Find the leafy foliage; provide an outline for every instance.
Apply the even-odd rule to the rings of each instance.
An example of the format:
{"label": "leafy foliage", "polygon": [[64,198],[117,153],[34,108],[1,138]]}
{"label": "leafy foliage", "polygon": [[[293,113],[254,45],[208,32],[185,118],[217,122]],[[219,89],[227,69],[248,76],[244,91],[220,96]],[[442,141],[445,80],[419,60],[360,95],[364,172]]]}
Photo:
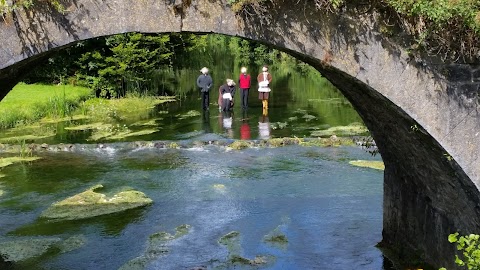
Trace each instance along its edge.
{"label": "leafy foliage", "polygon": [[[480,270],[480,245],[479,241],[480,237],[479,235],[473,234],[468,235],[459,237],[459,233],[449,234],[448,241],[451,243],[457,243],[457,250],[462,251],[462,258],[457,255],[455,257],[455,263],[460,266],[465,267],[470,270]],[[440,268],[440,270],[447,270],[444,268]]]}
{"label": "leafy foliage", "polygon": [[445,59],[455,60],[462,56],[469,58],[480,57],[480,49],[478,45],[480,41],[480,1],[470,0],[385,0],[385,3],[394,9],[398,14],[402,24],[408,32],[416,37],[418,45],[429,52],[433,52],[440,55]]}

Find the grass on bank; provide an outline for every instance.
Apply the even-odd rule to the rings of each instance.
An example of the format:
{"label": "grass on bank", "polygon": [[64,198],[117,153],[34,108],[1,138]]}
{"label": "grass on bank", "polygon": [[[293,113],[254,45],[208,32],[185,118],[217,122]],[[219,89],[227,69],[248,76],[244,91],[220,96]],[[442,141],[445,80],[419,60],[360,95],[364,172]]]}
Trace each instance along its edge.
{"label": "grass on bank", "polygon": [[19,83],[10,91],[0,103],[0,128],[9,128],[25,124],[29,124],[37,121],[45,117],[54,118],[59,118],[71,115],[79,104],[90,97],[92,91],[87,88],[68,85],[60,85],[56,86],[48,85],[41,85],[37,84],[29,85],[23,83]]}

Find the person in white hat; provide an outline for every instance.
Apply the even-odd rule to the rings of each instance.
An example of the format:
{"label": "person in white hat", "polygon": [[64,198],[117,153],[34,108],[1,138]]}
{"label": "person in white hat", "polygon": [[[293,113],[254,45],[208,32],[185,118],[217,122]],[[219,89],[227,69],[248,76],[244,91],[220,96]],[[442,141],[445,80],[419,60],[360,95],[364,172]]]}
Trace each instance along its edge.
{"label": "person in white hat", "polygon": [[257,76],[257,80],[259,84],[259,90],[258,88],[259,95],[259,99],[262,100],[263,108],[263,114],[268,114],[267,109],[268,111],[268,106],[269,94],[271,90],[270,88],[270,84],[272,81],[272,76],[268,71],[268,67],[269,66],[265,65],[262,68],[262,72]]}
{"label": "person in white hat", "polygon": [[246,67],[242,67],[241,69],[241,73],[239,77],[239,85],[241,97],[242,109],[245,110],[248,108],[248,98],[249,90],[251,86],[251,78],[250,74],[247,73],[247,69]]}
{"label": "person in white hat", "polygon": [[233,105],[233,98],[235,94],[236,87],[235,86],[235,82],[231,79],[227,79],[225,84],[220,87],[220,91],[219,91],[222,97],[222,101],[221,110],[225,112],[227,112],[231,110]]}
{"label": "person in white hat", "polygon": [[209,91],[210,89],[213,85],[213,81],[212,77],[208,74],[209,70],[205,67],[204,67],[199,71],[202,73],[197,79],[197,85],[200,89],[202,97],[202,105],[204,110],[209,110]]}

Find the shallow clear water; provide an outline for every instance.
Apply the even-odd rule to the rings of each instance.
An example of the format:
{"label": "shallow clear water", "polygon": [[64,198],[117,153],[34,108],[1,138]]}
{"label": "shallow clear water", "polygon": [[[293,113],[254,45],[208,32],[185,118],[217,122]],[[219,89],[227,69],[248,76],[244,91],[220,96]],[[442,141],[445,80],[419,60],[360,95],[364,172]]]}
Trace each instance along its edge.
{"label": "shallow clear water", "polygon": [[[382,212],[383,172],[349,165],[348,159],[373,159],[370,155],[356,147],[325,148],[292,146],[281,148],[256,148],[239,151],[230,151],[218,146],[184,149],[131,148],[124,144],[112,144],[102,149],[86,145],[75,152],[46,153],[41,155],[44,159],[28,164],[11,165],[1,171],[7,176],[0,180],[5,194],[0,197],[0,242],[17,239],[55,237],[63,239],[80,235],[86,243],[73,251],[62,253],[52,250],[39,257],[18,264],[15,269],[118,269],[130,260],[139,257],[147,258],[144,269],[192,269],[196,267],[217,269],[383,269],[384,260],[380,251],[374,245],[381,240]],[[79,221],[47,222],[37,219],[41,212],[54,202],[83,191],[96,184],[103,184],[105,193],[111,194],[127,185],[143,192],[155,202],[144,208]],[[268,257],[268,264],[256,266],[233,265],[228,262],[229,250],[217,241],[232,230],[240,232],[239,241],[234,244],[235,253],[249,259],[254,259],[257,254]],[[149,247],[148,240],[150,235],[164,231],[175,235],[175,228],[183,224],[191,225],[190,233],[178,238]],[[284,234],[288,240],[288,244],[274,244],[264,241],[265,236],[274,232]],[[145,255],[145,251],[153,248],[154,252]]]}

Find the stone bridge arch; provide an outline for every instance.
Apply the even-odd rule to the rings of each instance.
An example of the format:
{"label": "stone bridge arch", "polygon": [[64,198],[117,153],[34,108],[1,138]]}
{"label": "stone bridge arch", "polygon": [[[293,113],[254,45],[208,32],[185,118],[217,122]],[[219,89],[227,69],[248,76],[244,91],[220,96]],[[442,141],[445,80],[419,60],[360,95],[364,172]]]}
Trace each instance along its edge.
{"label": "stone bridge arch", "polygon": [[27,70],[56,51],[74,42],[91,38],[127,32],[159,33],[176,32],[216,33],[242,37],[262,42],[285,51],[315,67],[349,99],[372,133],[386,166],[384,177],[384,224],[382,245],[407,262],[414,254],[432,265],[456,268],[453,264],[454,247],[447,242],[448,234],[457,231],[464,233],[480,233],[480,168],[479,164],[480,146],[480,127],[479,104],[480,66],[444,64],[433,59],[412,57],[388,35],[382,32],[380,17],[373,11],[360,13],[355,6],[348,6],[344,11],[336,13],[314,10],[313,0],[300,1],[278,0],[262,14],[251,11],[236,15],[224,1],[216,0],[65,0],[66,13],[61,15],[47,4],[28,10],[18,10],[0,26],[1,47],[0,52],[0,98],[4,97]]}

